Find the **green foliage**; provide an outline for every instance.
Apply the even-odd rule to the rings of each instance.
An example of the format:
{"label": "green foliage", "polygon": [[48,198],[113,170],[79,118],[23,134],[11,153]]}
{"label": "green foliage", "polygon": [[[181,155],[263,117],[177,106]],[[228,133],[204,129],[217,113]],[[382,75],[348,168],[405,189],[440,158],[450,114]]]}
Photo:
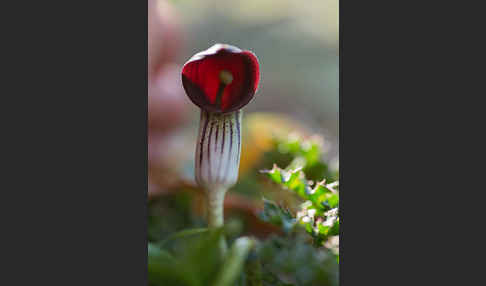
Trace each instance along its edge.
{"label": "green foliage", "polygon": [[183,270],[181,263],[170,255],[168,252],[159,248],[155,245],[149,243],[148,248],[148,277],[150,286],[164,285],[178,285],[182,286],[189,285],[197,285],[197,281],[194,280],[194,277],[186,275],[186,274]]}
{"label": "green foliage", "polygon": [[292,215],[289,210],[285,210],[272,201],[263,198],[264,202],[264,211],[260,214],[260,218],[265,221],[271,223],[280,227],[285,231],[283,232],[289,233],[293,228],[295,224],[296,220]]}
{"label": "green foliage", "polygon": [[[275,164],[279,166],[287,166],[286,170],[291,170],[300,169],[305,173],[308,180],[318,181],[324,179],[330,182],[338,180],[339,175],[337,170],[331,168],[328,162],[323,159],[326,155],[325,142],[320,136],[313,136],[307,139],[303,139],[295,135],[289,135],[280,137],[275,135],[272,139],[272,148],[265,152],[258,163],[254,166],[256,170],[267,169],[271,168]],[[237,185],[231,190],[245,195],[258,196],[267,191],[266,186],[260,183],[261,176],[256,172],[247,172],[239,178]]]}
{"label": "green foliage", "polygon": [[171,251],[160,248],[155,244],[149,242],[148,249],[148,274],[150,285],[156,286],[160,285],[189,286],[201,286],[205,285],[226,286],[232,286],[242,274],[245,265],[245,261],[251,249],[255,244],[254,240],[244,237],[238,238],[233,244],[224,258],[221,258],[221,254],[218,246],[222,234],[222,230],[214,231],[203,231],[199,228],[197,231],[193,230],[186,230],[175,235],[171,236],[171,240],[178,240],[181,245]]}
{"label": "green foliage", "polygon": [[324,286],[338,285],[338,266],[333,256],[325,249],[317,249],[308,244],[305,238],[295,233],[294,235],[283,237],[274,236],[260,244],[258,250],[263,268],[264,276],[264,285],[284,285],[307,286],[315,285]]}
{"label": "green foliage", "polygon": [[[247,218],[235,214],[225,217],[225,228],[217,231],[208,231],[204,217],[196,216],[192,208],[194,204],[191,194],[182,190],[150,202],[148,213],[148,268],[149,286],[169,285],[180,286],[200,286],[204,285],[231,286],[338,286],[339,232],[339,188],[337,171],[332,171],[323,159],[322,141],[316,137],[306,140],[290,136],[289,138],[275,139],[274,149],[265,153],[259,166],[274,167],[270,170],[262,171],[274,184],[265,184],[258,172],[251,172],[239,181],[236,189],[250,198],[265,195],[263,202],[264,207],[259,219],[277,226],[283,231],[266,239],[258,239],[238,236],[249,231]],[[223,231],[230,246],[226,256],[221,256],[219,244]],[[276,193],[290,200],[284,204],[274,197]],[[282,187],[290,192],[281,192]],[[287,166],[284,170],[276,166]]]}
{"label": "green foliage", "polygon": [[190,206],[191,206],[192,199],[189,194],[181,191],[172,196],[165,196],[161,198],[153,200],[148,203],[148,242],[159,242],[168,236],[189,226],[196,227],[204,227],[205,223],[203,219],[194,215],[191,210]]}
{"label": "green foliage", "polygon": [[[337,181],[327,185],[324,180],[313,185],[313,181],[308,181],[302,167],[292,168],[299,157],[296,157],[289,166],[285,170],[280,168],[275,164],[271,170],[263,170],[262,172],[275,183],[295,193],[305,202],[301,204],[299,211],[294,215],[278,206],[274,202],[265,201],[265,207],[262,217],[265,221],[270,222],[281,227],[287,232],[293,227],[293,222],[297,220],[312,237],[314,245],[318,247],[326,244],[331,237],[339,235],[339,193],[336,189],[339,185]],[[319,160],[319,149],[310,143],[307,144],[308,148],[303,148],[304,143],[299,143],[298,141],[284,145],[286,149],[304,158],[306,164],[316,164]],[[337,254],[336,247],[332,247],[333,251]]]}
{"label": "green foliage", "polygon": [[291,190],[305,200],[311,201],[314,208],[321,214],[325,211],[338,206],[339,202],[339,196],[337,192],[333,187],[335,187],[336,183],[326,185],[324,181],[317,183],[314,188],[311,188],[311,181],[307,181],[304,173],[301,168],[286,171],[274,165],[274,167],[270,170],[263,170],[262,173],[265,173],[271,180],[287,189]]}
{"label": "green foliage", "polygon": [[276,138],[275,141],[276,147],[279,152],[283,154],[289,154],[293,160],[288,164],[281,164],[283,165],[287,165],[287,170],[302,168],[302,170],[310,180],[321,180],[325,178],[329,180],[334,181],[338,179],[338,175],[336,171],[331,170],[327,163],[322,160],[324,153],[324,142],[321,137],[315,136],[304,140],[295,135],[291,135],[286,138]]}

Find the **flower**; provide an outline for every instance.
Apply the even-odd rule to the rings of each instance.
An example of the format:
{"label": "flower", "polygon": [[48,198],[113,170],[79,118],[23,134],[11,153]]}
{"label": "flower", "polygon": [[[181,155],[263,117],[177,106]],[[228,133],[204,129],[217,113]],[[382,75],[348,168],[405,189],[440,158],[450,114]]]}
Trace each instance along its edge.
{"label": "flower", "polygon": [[[210,48],[195,55],[187,61],[182,70],[182,84],[188,96],[192,102],[201,108],[198,138],[196,145],[195,170],[195,178],[198,185],[205,190],[207,196],[208,222],[209,227],[219,227],[223,225],[223,204],[226,191],[237,182],[240,159],[241,145],[241,136],[242,108],[253,98],[257,90],[259,81],[259,67],[257,57],[251,52],[242,50],[234,46],[223,44],[216,44]],[[225,248],[225,243],[222,243],[223,253]]]}
{"label": "flower", "polygon": [[250,102],[257,90],[259,82],[259,65],[256,57],[251,51],[244,51],[236,47],[225,44],[215,44],[211,48],[196,54],[185,63],[182,72],[182,78],[183,86],[187,94],[191,101],[202,109],[210,112],[223,113],[227,113],[239,110]]}

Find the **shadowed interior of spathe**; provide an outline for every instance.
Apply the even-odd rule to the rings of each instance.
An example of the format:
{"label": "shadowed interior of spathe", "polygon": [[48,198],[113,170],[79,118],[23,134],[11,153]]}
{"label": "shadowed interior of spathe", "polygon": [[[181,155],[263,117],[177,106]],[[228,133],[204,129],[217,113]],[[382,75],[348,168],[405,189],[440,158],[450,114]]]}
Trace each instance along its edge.
{"label": "shadowed interior of spathe", "polygon": [[227,45],[219,45],[219,49],[215,50],[214,46],[208,50],[208,53],[202,52],[197,54],[184,65],[182,73],[182,80],[184,88],[188,96],[194,104],[205,110],[213,112],[224,113],[231,112],[239,109],[246,105],[253,97],[257,89],[259,81],[259,68],[258,61],[255,55],[248,51],[242,51],[236,48],[232,49],[227,48]]}

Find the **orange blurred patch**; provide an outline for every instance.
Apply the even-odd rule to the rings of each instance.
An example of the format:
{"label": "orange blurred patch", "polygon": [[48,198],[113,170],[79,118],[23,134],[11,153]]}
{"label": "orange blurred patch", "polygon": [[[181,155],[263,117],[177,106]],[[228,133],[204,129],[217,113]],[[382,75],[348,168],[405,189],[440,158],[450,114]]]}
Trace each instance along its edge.
{"label": "orange blurred patch", "polygon": [[264,152],[270,150],[273,146],[274,138],[285,137],[292,133],[296,133],[304,137],[309,136],[310,131],[297,121],[284,114],[274,113],[259,112],[255,113],[251,113],[244,116],[243,129],[243,140],[239,174],[240,176],[255,166],[260,160]]}

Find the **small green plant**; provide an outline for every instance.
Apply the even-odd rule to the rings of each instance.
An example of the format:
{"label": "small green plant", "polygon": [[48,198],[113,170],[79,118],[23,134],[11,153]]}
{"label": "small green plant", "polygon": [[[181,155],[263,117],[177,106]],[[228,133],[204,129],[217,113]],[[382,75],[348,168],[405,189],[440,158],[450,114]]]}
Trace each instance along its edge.
{"label": "small green plant", "polygon": [[288,190],[296,194],[302,201],[298,210],[293,215],[290,211],[279,206],[274,202],[265,199],[265,208],[261,218],[267,221],[281,226],[287,234],[296,225],[301,225],[312,238],[314,246],[319,247],[323,246],[329,248],[337,255],[339,261],[338,247],[339,225],[339,182],[337,181],[327,184],[325,179],[316,183],[307,180],[304,170],[312,170],[312,166],[318,165],[327,166],[319,159],[320,147],[311,141],[299,140],[292,139],[292,143],[284,142],[279,146],[285,146],[295,154],[295,158],[286,169],[281,169],[275,164],[271,170],[263,170],[262,172],[275,183],[279,185],[284,189]]}

